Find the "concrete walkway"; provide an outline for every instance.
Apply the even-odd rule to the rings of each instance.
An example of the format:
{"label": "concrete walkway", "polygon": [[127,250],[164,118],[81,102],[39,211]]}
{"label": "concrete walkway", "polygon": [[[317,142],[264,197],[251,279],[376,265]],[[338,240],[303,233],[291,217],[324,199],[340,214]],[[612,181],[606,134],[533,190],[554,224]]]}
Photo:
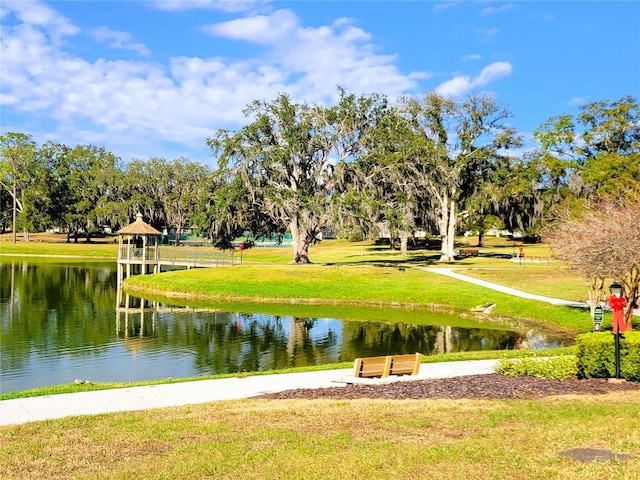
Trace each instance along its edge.
{"label": "concrete walkway", "polygon": [[[422,270],[451,277],[456,279],[488,288],[497,291],[518,297],[540,301],[556,305],[561,305],[582,308],[590,308],[587,302],[579,302],[562,299],[543,296],[529,293],[509,287],[468,276],[463,275],[456,272],[450,268],[422,268]],[[640,316],[640,308],[633,311],[633,316]],[[606,302],[603,302],[605,310],[611,311]]]}
{"label": "concrete walkway", "polygon": [[238,377],[224,379],[193,381],[189,382],[65,394],[0,401],[0,426],[20,424],[35,421],[73,416],[88,415],[198,404],[216,401],[248,398],[265,394],[294,389],[344,386],[348,383],[379,383],[397,381],[409,381],[433,378],[445,378],[468,375],[493,374],[497,360],[481,360],[438,363],[421,365],[419,374],[415,376],[391,377],[387,379],[354,379],[351,369]]}
{"label": "concrete walkway", "polygon": [[483,280],[467,276],[460,274],[449,268],[423,268],[423,270],[433,273],[444,275],[459,280],[485,287],[497,291],[518,297],[540,301],[556,305],[562,305],[585,308],[588,308],[588,304],[584,302],[578,302],[567,300],[537,295]]}

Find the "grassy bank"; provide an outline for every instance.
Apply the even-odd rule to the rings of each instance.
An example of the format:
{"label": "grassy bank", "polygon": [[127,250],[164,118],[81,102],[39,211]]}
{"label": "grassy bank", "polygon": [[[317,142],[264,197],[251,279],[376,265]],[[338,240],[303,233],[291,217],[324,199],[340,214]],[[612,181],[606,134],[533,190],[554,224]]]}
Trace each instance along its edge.
{"label": "grassy bank", "polygon": [[[598,396],[549,397],[535,401],[419,400],[287,400],[277,401],[259,400],[225,401],[202,405],[39,422],[0,428],[0,470],[5,478],[173,479],[178,478],[255,479],[372,479],[408,478],[501,480],[505,478],[530,479],[637,479],[640,468],[640,439],[636,420],[640,415],[640,402],[634,392]],[[629,460],[582,463],[563,455],[567,450],[577,448],[602,449],[631,456]]]}
{"label": "grassy bank", "polygon": [[[465,274],[542,295],[557,296],[570,300],[583,301],[586,295],[584,281],[560,262],[543,263],[525,262],[521,265],[508,260],[515,246],[506,240],[489,238],[487,246],[480,249],[480,256],[461,259],[454,264],[439,265],[437,249],[412,249],[405,257],[385,245],[377,245],[370,242],[324,241],[311,248],[310,255],[316,265],[297,267],[287,266],[291,256],[291,248],[256,248],[245,250],[242,256],[242,268],[227,272],[220,270],[204,270],[164,273],[159,276],[132,279],[128,284],[131,289],[182,298],[222,301],[283,302],[307,303],[340,304],[398,305],[406,303],[417,305],[447,305],[465,310],[492,301],[499,296],[485,289],[477,289],[456,280],[447,280],[422,272],[416,272],[416,267],[453,267]],[[66,236],[58,234],[31,234],[32,241],[12,244],[9,234],[0,235],[0,256],[35,255],[54,261],[72,261],[77,258],[95,258],[116,260],[117,248],[113,238],[96,239],[94,243],[65,243]],[[532,255],[550,255],[548,245],[526,245],[526,253]],[[510,307],[501,313],[508,314],[515,310]],[[501,300],[498,309],[508,306]],[[544,320],[550,311],[541,313]],[[405,268],[404,273],[392,267]],[[214,250],[200,246],[200,250]],[[236,261],[241,257],[236,251]]]}
{"label": "grassy bank", "polygon": [[82,241],[78,243],[66,243],[61,237],[51,241],[51,234],[45,237],[34,234],[33,241],[12,243],[8,234],[0,235],[0,255],[29,255],[49,257],[55,256],[64,257],[95,258],[117,260],[117,243],[112,239],[102,239],[98,242],[86,243]]}
{"label": "grassy bank", "polygon": [[329,266],[323,265],[294,266],[286,265],[255,266],[244,265],[240,267],[167,272],[161,274],[132,277],[125,282],[126,289],[144,295],[164,295],[174,298],[208,300],[212,302],[252,302],[262,305],[273,303],[301,305],[360,305],[364,307],[396,307],[431,308],[438,306],[460,313],[472,315],[471,310],[486,303],[497,303],[491,315],[481,317],[485,321],[503,321],[507,320],[530,321],[579,332],[588,331],[593,327],[588,313],[578,309],[553,305],[508,295],[415,268],[401,270],[397,268],[354,265]]}

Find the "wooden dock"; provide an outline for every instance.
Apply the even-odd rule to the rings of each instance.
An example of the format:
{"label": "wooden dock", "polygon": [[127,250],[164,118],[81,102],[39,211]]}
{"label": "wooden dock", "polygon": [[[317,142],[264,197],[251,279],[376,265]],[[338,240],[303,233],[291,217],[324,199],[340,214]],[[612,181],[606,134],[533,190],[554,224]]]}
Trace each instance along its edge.
{"label": "wooden dock", "polygon": [[229,253],[195,249],[191,250],[186,250],[181,247],[166,247],[161,248],[147,247],[136,248],[125,244],[119,248],[117,264],[118,268],[118,284],[132,275],[158,273],[177,268],[205,268],[234,266],[235,260],[233,252]]}
{"label": "wooden dock", "polygon": [[133,275],[141,274],[160,273],[166,267],[197,268],[205,268],[227,266],[233,266],[234,262],[233,252],[227,253],[204,249],[186,250],[181,247],[160,247],[160,235],[159,231],[143,221],[143,214],[137,213],[135,221],[118,231],[119,239],[117,267],[117,282],[119,287],[123,280]]}

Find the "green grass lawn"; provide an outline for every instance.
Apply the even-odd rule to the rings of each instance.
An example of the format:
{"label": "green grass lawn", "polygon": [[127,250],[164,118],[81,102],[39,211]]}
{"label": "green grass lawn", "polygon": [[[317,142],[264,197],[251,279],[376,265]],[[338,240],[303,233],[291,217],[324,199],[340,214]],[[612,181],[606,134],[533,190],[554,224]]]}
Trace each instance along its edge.
{"label": "green grass lawn", "polygon": [[473,267],[459,270],[458,273],[525,291],[534,294],[582,302],[587,300],[587,289],[586,282],[583,277],[558,262],[548,263],[532,263],[524,262],[521,267],[517,264],[493,266],[483,266],[478,263]]}
{"label": "green grass lawn", "polygon": [[22,255],[55,256],[90,258],[112,259],[114,262],[117,258],[117,238],[114,243],[114,238],[103,238],[97,239],[90,243],[79,240],[78,243],[66,243],[66,236],[61,234],[32,234],[30,242],[19,241],[14,244],[11,240],[11,234],[4,234],[0,236],[0,255]]}
{"label": "green grass lawn", "polygon": [[415,268],[380,267],[342,264],[330,266],[324,265],[294,266],[290,265],[246,266],[167,272],[157,275],[136,276],[125,281],[125,289],[143,295],[164,295],[185,301],[196,299],[214,302],[231,302],[254,303],[262,306],[275,303],[299,306],[304,305],[357,305],[370,308],[410,307],[414,309],[435,308],[470,315],[473,308],[488,303],[497,303],[491,316],[483,317],[483,321],[526,320],[579,332],[590,331],[592,324],[588,313],[578,309],[553,305],[512,296]]}
{"label": "green grass lawn", "polygon": [[[68,418],[0,428],[0,469],[3,478],[175,479],[179,478],[252,479],[336,479],[481,479],[485,480],[596,479],[638,480],[640,469],[640,438],[639,434],[640,400],[635,392],[591,396],[564,396],[530,400],[481,401],[477,400],[240,400],[147,411]],[[630,460],[583,463],[570,458],[563,453],[574,448],[601,449],[630,456]]]}

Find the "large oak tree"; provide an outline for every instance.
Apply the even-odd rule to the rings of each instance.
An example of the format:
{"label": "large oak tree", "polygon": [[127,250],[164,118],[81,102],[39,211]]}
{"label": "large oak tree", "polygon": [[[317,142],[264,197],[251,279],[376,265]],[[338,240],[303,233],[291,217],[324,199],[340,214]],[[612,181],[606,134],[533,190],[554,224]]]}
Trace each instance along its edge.
{"label": "large oak tree", "polygon": [[508,149],[521,146],[521,138],[506,121],[511,115],[509,111],[498,106],[492,97],[472,95],[461,101],[455,101],[431,92],[421,99],[407,98],[403,101],[402,112],[412,132],[406,138],[407,145],[404,151],[412,167],[411,175],[417,177],[431,200],[431,211],[441,238],[441,261],[453,261],[455,257],[454,243],[460,219],[459,215],[461,207],[469,197],[476,193],[476,185],[494,171],[493,166],[498,159],[508,160]]}
{"label": "large oak tree", "polygon": [[339,103],[334,107],[293,103],[288,95],[282,94],[272,101],[254,101],[244,113],[254,120],[237,132],[221,131],[207,141],[217,158],[220,171],[240,177],[247,198],[243,203],[266,218],[282,233],[287,230],[291,232],[293,244],[293,263],[300,264],[309,263],[309,247],[332,219],[331,196],[337,184],[338,177],[334,166],[358,155],[362,130],[367,127],[369,120],[367,115],[375,101],[347,94],[341,90]]}

